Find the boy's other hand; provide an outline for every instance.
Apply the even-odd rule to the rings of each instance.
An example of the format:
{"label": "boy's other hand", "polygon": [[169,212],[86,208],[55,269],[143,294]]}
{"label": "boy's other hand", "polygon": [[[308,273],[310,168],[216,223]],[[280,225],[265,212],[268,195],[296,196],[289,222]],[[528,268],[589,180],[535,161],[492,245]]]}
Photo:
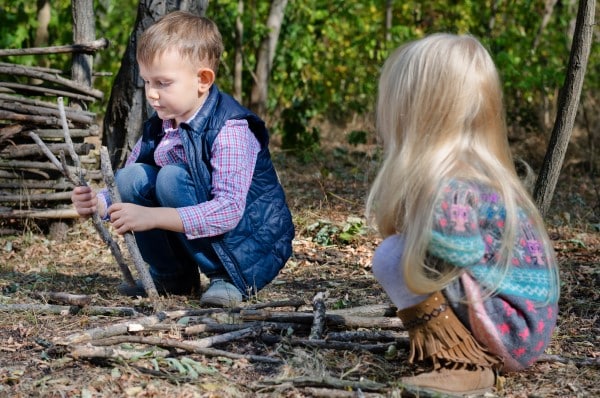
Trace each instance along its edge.
{"label": "boy's other hand", "polygon": [[93,215],[98,209],[98,200],[95,191],[91,187],[87,186],[78,186],[74,188],[71,197],[71,199],[78,214],[83,217],[89,217]]}

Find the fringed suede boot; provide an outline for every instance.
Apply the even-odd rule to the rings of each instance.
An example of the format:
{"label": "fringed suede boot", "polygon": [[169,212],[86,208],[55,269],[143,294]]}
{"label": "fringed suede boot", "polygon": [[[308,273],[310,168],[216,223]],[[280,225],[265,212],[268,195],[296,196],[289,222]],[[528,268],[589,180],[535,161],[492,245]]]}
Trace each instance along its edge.
{"label": "fringed suede boot", "polygon": [[501,366],[502,360],[489,352],[478,343],[457,317],[441,292],[436,292],[422,302],[414,306],[398,311],[397,315],[402,321],[409,333],[410,341],[410,351],[409,362],[430,360],[433,366],[433,370],[411,377],[406,377],[402,379],[403,384],[450,394],[461,395],[480,394],[490,390],[495,386],[496,372]]}

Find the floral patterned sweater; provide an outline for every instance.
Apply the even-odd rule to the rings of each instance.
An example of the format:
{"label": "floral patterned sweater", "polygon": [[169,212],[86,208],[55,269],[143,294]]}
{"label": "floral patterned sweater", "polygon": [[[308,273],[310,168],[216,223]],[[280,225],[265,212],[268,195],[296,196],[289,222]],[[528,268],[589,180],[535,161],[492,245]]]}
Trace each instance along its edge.
{"label": "floral patterned sweater", "polygon": [[[431,240],[428,247],[429,255],[466,270],[455,283],[451,283],[444,292],[457,315],[479,341],[491,351],[504,358],[504,371],[520,370],[534,362],[549,344],[557,318],[557,299],[553,283],[547,262],[554,260],[544,257],[538,233],[522,209],[518,211],[520,227],[511,255],[511,266],[504,277],[495,267],[503,234],[505,217],[505,207],[498,193],[480,185],[465,181],[451,180],[444,186],[434,209],[434,222]],[[486,287],[494,286],[500,281],[498,288],[492,296],[486,296]]]}

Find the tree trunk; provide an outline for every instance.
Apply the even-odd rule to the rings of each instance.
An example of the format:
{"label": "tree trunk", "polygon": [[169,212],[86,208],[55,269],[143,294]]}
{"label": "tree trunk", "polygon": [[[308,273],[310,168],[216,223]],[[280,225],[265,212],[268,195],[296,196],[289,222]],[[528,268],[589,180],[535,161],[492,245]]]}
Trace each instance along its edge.
{"label": "tree trunk", "polygon": [[268,94],[268,84],[280,31],[288,1],[286,0],[272,0],[269,16],[267,22],[268,33],[261,43],[258,52],[255,76],[255,81],[251,92],[250,107],[253,111],[259,115],[264,116],[266,109]]}
{"label": "tree trunk", "polygon": [[534,191],[534,199],[542,214],[546,215],[550,205],[560,172],[571,135],[577,111],[593,37],[595,4],[595,0],[580,0],[575,29],[565,81],[558,98],[558,110],[550,141]]}
{"label": "tree trunk", "polygon": [[[75,44],[80,43],[87,43],[95,40],[95,18],[93,6],[93,0],[72,0],[73,16],[73,39]],[[72,79],[77,82],[82,84],[88,87],[92,87],[93,55],[82,53],[74,53],[72,63]],[[76,105],[84,109],[86,103],[78,101]]]}
{"label": "tree trunk", "polygon": [[203,16],[208,5],[208,0],[186,0],[182,1],[172,0],[140,0],[135,24],[113,85],[103,125],[103,145],[107,146],[113,167],[117,168],[124,164],[129,153],[140,136],[143,122],[151,115],[152,111],[145,97],[143,82],[139,76],[139,70],[136,60],[136,52],[137,42],[143,31],[167,13],[178,10],[189,11]]}
{"label": "tree trunk", "polygon": [[238,0],[238,14],[236,18],[235,29],[235,53],[234,76],[234,90],[233,97],[241,103],[242,101],[242,94],[243,90],[242,83],[243,61],[243,39],[244,27],[242,19],[244,8],[244,0]]}

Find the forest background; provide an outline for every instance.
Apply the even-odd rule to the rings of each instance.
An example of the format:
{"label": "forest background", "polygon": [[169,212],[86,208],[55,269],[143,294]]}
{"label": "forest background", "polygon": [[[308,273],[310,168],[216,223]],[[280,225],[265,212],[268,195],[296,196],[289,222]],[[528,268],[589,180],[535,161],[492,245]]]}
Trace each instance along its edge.
{"label": "forest background", "polygon": [[[206,16],[216,21],[224,36],[225,52],[217,83],[224,90],[232,93],[266,119],[274,136],[282,140],[283,148],[309,158],[329,136],[329,130],[342,131],[342,138],[351,144],[375,142],[372,115],[379,69],[390,52],[405,41],[433,32],[470,33],[479,38],[490,51],[499,69],[504,86],[511,140],[526,145],[528,161],[539,167],[554,120],[558,93],[565,77],[578,3],[574,0],[494,1],[334,1],[312,0],[286,2],[269,76],[267,98],[263,107],[250,103],[253,87],[257,84],[256,65],[261,44],[268,32],[267,24],[272,1],[217,0],[208,2]],[[42,1],[6,0],[0,10],[0,48],[21,48],[72,43],[72,23],[71,0]],[[103,115],[113,83],[135,22],[138,2],[134,0],[115,1],[95,0],[94,4],[96,16],[96,36],[107,38],[111,45],[94,56],[94,70],[103,74],[94,78],[93,86],[105,92],[105,99],[93,106]],[[600,41],[596,30],[586,74],[577,125],[583,135],[579,142],[588,154],[582,159],[593,169],[597,159],[600,118],[597,111],[600,91]],[[69,70],[71,58],[67,53],[46,56],[9,57],[10,61],[26,64],[52,64],[54,68]],[[241,81],[235,82],[236,48],[241,48],[242,66]],[[243,37],[236,36],[236,24],[243,26]]]}
{"label": "forest background", "polygon": [[[370,273],[370,258],[380,238],[364,221],[364,198],[379,164],[380,152],[372,118],[380,68],[391,51],[405,41],[434,32],[473,33],[490,51],[500,71],[504,87],[511,145],[516,155],[526,160],[536,172],[540,169],[555,120],[557,101],[567,69],[578,4],[575,0],[394,1],[254,0],[216,0],[208,2],[205,15],[218,23],[225,41],[225,53],[216,83],[254,109],[267,121],[272,133],[273,157],[289,200],[297,230],[292,257],[278,278],[247,305],[300,299],[305,305],[295,309],[311,313],[314,294],[326,292],[327,312],[380,305],[388,300]],[[88,314],[84,311],[69,315],[33,310],[0,312],[0,396],[243,396],[340,396],[398,396],[403,391],[397,380],[410,372],[401,338],[386,345],[396,351],[368,351],[363,344],[357,350],[307,344],[301,329],[282,338],[269,334],[220,344],[221,356],[184,352],[164,358],[144,354],[134,358],[82,360],[62,351],[53,343],[78,332],[119,322],[122,317]],[[600,281],[600,158],[600,37],[596,26],[574,128],[547,223],[559,257],[562,281],[559,323],[546,359],[522,373],[506,375],[499,387],[498,397],[599,397]],[[0,308],[45,303],[44,293],[59,291],[87,295],[94,307],[129,308],[144,314],[153,312],[152,302],[122,298],[113,289],[121,279],[114,260],[89,223],[73,223],[63,240],[54,240],[42,224],[26,223],[22,233],[2,237],[0,248]],[[71,0],[4,0],[0,5],[0,48],[28,48],[73,43]],[[110,46],[94,54],[94,87],[104,91],[105,98],[92,104],[101,125],[141,3],[176,3],[172,1],[94,0],[96,37],[109,39]],[[257,71],[272,5],[286,3],[268,76],[265,103],[253,103],[253,92],[261,81]],[[10,62],[56,68],[70,74],[72,55],[4,57]],[[285,361],[283,366],[257,364],[245,359],[229,360],[224,350],[241,355],[260,354]],[[197,300],[172,296],[163,304],[171,309],[198,308]],[[181,334],[183,318],[163,333],[167,338],[191,341]],[[235,36],[242,25],[243,37]]]}

